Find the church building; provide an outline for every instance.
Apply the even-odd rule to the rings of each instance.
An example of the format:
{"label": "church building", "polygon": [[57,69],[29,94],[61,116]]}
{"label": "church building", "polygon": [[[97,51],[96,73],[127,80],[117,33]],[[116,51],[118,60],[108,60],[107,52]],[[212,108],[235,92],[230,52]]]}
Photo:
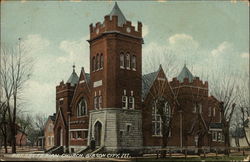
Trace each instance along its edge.
{"label": "church building", "polygon": [[[204,146],[214,146],[223,145],[223,140],[221,119],[220,112],[218,108],[219,101],[212,96],[209,96],[209,89],[208,82],[204,82],[193,75],[185,65],[178,76],[169,81],[160,65],[158,70],[148,74],[142,75],[142,46],[143,42],[142,31],[143,26],[141,22],[138,22],[137,27],[133,26],[131,22],[127,20],[116,2],[110,14],[106,15],[103,22],[98,22],[94,25],[90,24],[89,29],[90,33],[89,44],[90,52],[89,56],[90,60],[90,72],[88,73],[82,68],[80,74],[75,73],[75,66],[73,66],[73,71],[66,83],[63,80],[56,88],[56,117],[54,125],[54,131],[55,145],[59,147],[63,147],[64,151],[75,152],[82,152],[88,149],[92,140],[95,140],[97,152],[102,150],[107,152],[134,151],[157,148],[161,148],[164,142],[163,137],[166,138],[162,132],[168,126],[167,147]],[[164,111],[166,122],[164,122],[157,103],[159,97],[165,98]]]}

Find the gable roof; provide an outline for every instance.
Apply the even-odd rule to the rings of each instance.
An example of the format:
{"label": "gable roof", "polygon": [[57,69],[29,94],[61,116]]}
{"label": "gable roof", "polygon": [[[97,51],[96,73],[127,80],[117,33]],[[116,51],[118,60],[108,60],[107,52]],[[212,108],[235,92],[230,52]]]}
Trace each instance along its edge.
{"label": "gable roof", "polygon": [[190,72],[190,70],[186,67],[186,63],[183,68],[182,69],[182,70],[178,76],[177,75],[177,80],[181,81],[179,82],[184,82],[184,78],[188,78],[190,83],[191,82],[192,82],[194,78],[193,74]]}
{"label": "gable roof", "polygon": [[121,26],[126,23],[126,19],[119,7],[117,3],[116,1],[115,4],[112,10],[109,15],[112,19],[112,16],[118,16],[118,26]]}
{"label": "gable roof", "polygon": [[53,121],[55,121],[56,117],[56,113],[54,113],[54,114],[49,116],[49,120],[50,119]]}
{"label": "gable roof", "polygon": [[158,75],[159,71],[158,69],[157,71],[143,75],[142,78],[142,99],[146,99],[145,98],[149,92],[149,91],[155,80]]}

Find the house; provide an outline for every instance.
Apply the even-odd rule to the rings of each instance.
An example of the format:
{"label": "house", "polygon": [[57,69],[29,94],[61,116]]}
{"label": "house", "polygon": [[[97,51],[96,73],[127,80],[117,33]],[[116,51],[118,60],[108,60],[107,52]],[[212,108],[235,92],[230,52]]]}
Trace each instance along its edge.
{"label": "house", "polygon": [[54,145],[54,124],[56,115],[54,112],[54,114],[49,116],[46,122],[44,130],[44,138],[45,136],[44,140],[45,139],[44,143],[44,147],[47,151],[50,147],[51,149]]}
{"label": "house", "polygon": [[18,129],[16,136],[15,135],[16,139],[16,145],[19,146],[25,146],[29,143],[28,142],[27,134],[19,130]]}
{"label": "house", "polygon": [[[78,77],[75,71],[75,66],[73,66],[73,71],[66,83],[63,80],[56,88],[56,114],[54,126],[55,145],[63,147],[65,151],[74,152],[78,152],[90,146],[91,141],[93,138],[98,149],[102,149],[107,152],[132,151],[138,151],[155,148],[161,148],[163,144],[163,129],[168,128],[169,131],[167,147],[204,146],[218,146],[223,145],[223,140],[221,119],[221,115],[218,107],[219,101],[214,97],[209,95],[209,88],[207,80],[204,82],[190,72],[185,64],[179,75],[170,81],[166,76],[161,66],[157,71],[148,74],[142,75],[142,46],[143,42],[142,33],[142,23],[138,21],[136,29],[125,17],[116,2],[110,14],[106,15],[102,23],[98,22],[94,25],[90,24],[89,28],[90,32],[90,39],[88,40],[90,47],[90,73],[85,72],[83,67]],[[163,123],[162,115],[159,113],[158,100],[159,94],[164,102],[164,115],[166,115],[166,127]]]}

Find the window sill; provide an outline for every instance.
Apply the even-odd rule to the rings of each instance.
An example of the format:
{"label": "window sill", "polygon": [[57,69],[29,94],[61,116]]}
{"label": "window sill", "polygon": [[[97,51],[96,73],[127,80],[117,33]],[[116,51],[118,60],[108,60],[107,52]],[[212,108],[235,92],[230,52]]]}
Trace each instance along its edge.
{"label": "window sill", "polygon": [[89,117],[87,116],[89,115],[85,115],[81,116],[77,116],[77,118]]}
{"label": "window sill", "polygon": [[164,137],[161,135],[152,135],[152,137]]}
{"label": "window sill", "polygon": [[121,69],[126,69],[122,66],[120,66]]}

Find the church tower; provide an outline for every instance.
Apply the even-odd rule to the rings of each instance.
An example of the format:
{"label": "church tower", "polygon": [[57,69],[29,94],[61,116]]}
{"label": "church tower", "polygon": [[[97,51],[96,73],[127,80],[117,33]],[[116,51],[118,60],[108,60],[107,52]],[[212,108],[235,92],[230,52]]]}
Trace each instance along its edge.
{"label": "church tower", "polygon": [[130,20],[128,22],[116,2],[110,14],[109,14],[104,17],[103,23],[97,22],[94,27],[92,23],[90,26],[90,40],[88,40],[90,45],[90,74],[92,85],[91,84],[92,93],[90,106],[92,110],[90,113],[89,132],[89,139],[95,138],[97,145],[105,147],[108,150],[130,149],[127,147],[138,147],[142,146],[141,125],[141,91],[142,83],[141,78],[142,74],[142,46],[143,42],[142,33],[142,23],[138,21],[137,29],[132,24]]}
{"label": "church tower", "polygon": [[[90,38],[89,42],[90,46],[90,59],[91,71],[90,73],[91,77],[91,81],[93,81],[93,97],[102,96],[102,103],[101,107],[106,108],[120,108],[125,107],[138,109],[140,108],[141,94],[141,77],[142,67],[141,63],[142,57],[142,45],[143,41],[142,36],[142,25],[139,21],[137,31],[130,21],[127,21],[125,17],[121,11],[116,2],[110,14],[106,15],[103,23],[98,22],[95,26],[90,25]],[[134,100],[134,108],[133,105],[122,105],[122,96],[127,96],[128,101],[130,98],[131,104]],[[95,102],[93,99],[93,107],[97,109],[99,105],[95,106]],[[133,95],[135,99],[132,99]],[[127,99],[123,98],[125,100]]]}

